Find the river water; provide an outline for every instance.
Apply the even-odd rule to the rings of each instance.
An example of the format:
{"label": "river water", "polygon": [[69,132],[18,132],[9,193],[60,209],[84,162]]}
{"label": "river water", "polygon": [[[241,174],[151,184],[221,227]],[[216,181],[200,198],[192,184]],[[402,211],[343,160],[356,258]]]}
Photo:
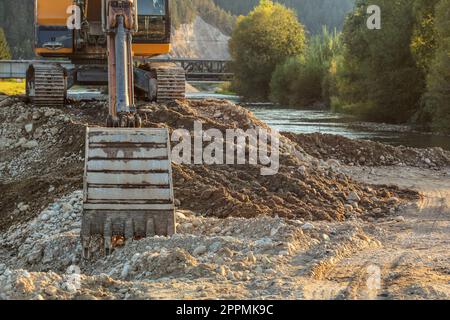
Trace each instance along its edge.
{"label": "river water", "polygon": [[[360,125],[357,120],[349,116],[335,113],[325,110],[308,110],[297,108],[290,108],[268,104],[249,104],[245,107],[253,112],[258,118],[265,122],[273,128],[281,131],[297,133],[320,133],[341,135],[353,139],[363,139],[381,142],[393,145],[400,145],[423,148],[428,147],[442,147],[443,149],[450,150],[450,136],[443,136],[431,134],[402,131],[400,126],[381,126],[373,124],[364,125]],[[201,99],[208,98],[227,99],[235,101],[239,101],[238,97],[234,96],[226,96],[217,94],[201,92],[187,95],[192,99]]]}

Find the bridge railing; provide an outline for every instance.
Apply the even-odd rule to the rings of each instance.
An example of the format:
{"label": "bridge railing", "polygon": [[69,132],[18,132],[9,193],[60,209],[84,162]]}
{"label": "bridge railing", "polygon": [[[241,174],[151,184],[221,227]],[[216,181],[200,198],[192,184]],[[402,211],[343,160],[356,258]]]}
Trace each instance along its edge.
{"label": "bridge railing", "polygon": [[[149,59],[146,61],[157,62],[169,62],[177,64],[183,68],[186,72],[187,81],[230,81],[233,77],[230,66],[231,61],[227,60],[190,59],[186,58],[178,58],[176,59]],[[26,78],[26,72],[30,64],[35,63],[59,63],[68,68],[74,67],[69,61],[55,60],[0,60],[0,79]]]}

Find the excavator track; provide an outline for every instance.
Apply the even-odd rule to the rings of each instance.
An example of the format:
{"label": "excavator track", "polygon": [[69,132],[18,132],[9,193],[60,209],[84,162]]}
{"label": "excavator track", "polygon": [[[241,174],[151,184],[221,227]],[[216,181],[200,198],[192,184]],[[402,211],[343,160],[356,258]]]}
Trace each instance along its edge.
{"label": "excavator track", "polygon": [[59,64],[42,63],[40,64],[34,64],[30,66],[27,72],[27,87],[26,85],[27,95],[36,107],[63,107],[65,103],[67,93],[66,70]]}
{"label": "excavator track", "polygon": [[181,99],[185,99],[186,85],[186,81],[185,70],[173,63],[157,62],[151,62],[141,66],[139,68],[150,72],[152,78],[156,79],[156,93],[155,97],[157,101],[163,103]]}

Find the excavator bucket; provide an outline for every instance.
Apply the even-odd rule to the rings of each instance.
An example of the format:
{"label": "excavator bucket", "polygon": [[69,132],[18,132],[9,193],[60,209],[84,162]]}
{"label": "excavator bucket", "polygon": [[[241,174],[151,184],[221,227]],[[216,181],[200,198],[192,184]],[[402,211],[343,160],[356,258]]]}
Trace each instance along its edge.
{"label": "excavator bucket", "polygon": [[121,238],[126,241],[156,235],[169,236],[175,234],[174,202],[171,165],[169,132],[165,129],[87,128],[84,185],[84,197],[82,227],[81,233],[85,258],[89,257],[91,237],[95,236],[104,238],[105,253],[109,254],[112,249],[114,239]]}

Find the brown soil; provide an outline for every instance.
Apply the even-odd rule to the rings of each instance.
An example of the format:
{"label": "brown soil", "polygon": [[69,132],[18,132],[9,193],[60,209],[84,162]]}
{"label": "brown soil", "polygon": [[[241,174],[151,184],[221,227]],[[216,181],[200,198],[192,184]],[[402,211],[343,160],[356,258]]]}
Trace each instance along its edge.
{"label": "brown soil", "polygon": [[[417,196],[414,192],[404,191],[392,186],[372,187],[353,181],[345,175],[329,167],[322,167],[319,162],[305,153],[299,153],[297,144],[287,139],[282,139],[282,154],[280,158],[280,172],[273,176],[260,176],[260,166],[247,165],[221,166],[173,165],[175,196],[181,209],[194,210],[202,214],[220,217],[253,217],[264,215],[313,220],[339,221],[369,213],[376,209],[377,216],[387,215],[391,208]],[[43,150],[36,162],[31,161],[20,175],[14,178],[0,180],[0,191],[3,195],[0,204],[0,230],[4,230],[13,224],[32,218],[55,199],[74,190],[82,188],[84,145],[84,131],[86,125],[102,125],[107,111],[102,103],[84,103],[68,107],[58,113],[71,117],[66,123],[54,122],[59,129],[57,143],[39,140],[39,148]],[[203,129],[214,128],[224,131],[229,128],[238,128],[246,129],[257,126],[267,128],[265,124],[257,119],[245,109],[225,101],[210,100],[197,102],[189,101],[174,103],[168,106],[153,104],[144,106],[142,113],[146,127],[167,127],[171,130],[181,128],[192,130],[194,120],[203,122]],[[8,162],[17,157],[23,157],[23,148],[14,148],[3,151],[0,161]],[[13,121],[19,114],[10,114],[14,107],[13,103],[7,114],[0,109],[0,121]],[[358,206],[348,206],[347,196],[354,191],[361,199]],[[50,126],[51,119],[42,117],[39,121],[34,121],[35,126]],[[22,202],[28,204],[30,209],[22,212],[15,207]],[[80,159],[73,161],[65,161],[66,156],[80,154]],[[33,111],[32,107],[16,100],[15,103],[22,103],[21,110]],[[55,190],[49,192],[50,187]],[[394,198],[394,202],[387,200]]]}
{"label": "brown soil", "polygon": [[305,134],[283,133],[284,136],[296,142],[308,153],[320,159],[326,160],[333,159],[338,160],[344,164],[348,164],[372,166],[397,165],[400,164],[411,166],[430,168],[448,166],[450,165],[450,152],[445,151],[440,148],[420,149],[407,147],[396,147],[376,142],[363,140],[353,140],[341,136],[335,135],[315,133],[313,134]]}

